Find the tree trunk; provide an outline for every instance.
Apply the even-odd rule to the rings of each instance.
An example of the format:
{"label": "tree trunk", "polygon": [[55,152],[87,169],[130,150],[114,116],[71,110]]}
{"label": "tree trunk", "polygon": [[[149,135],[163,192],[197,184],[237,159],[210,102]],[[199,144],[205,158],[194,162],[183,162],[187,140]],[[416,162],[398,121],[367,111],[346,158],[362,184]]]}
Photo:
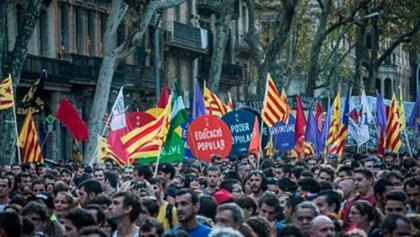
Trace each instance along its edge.
{"label": "tree trunk", "polygon": [[[36,23],[38,19],[42,3],[42,0],[31,0],[28,4],[25,12],[23,25],[18,34],[14,48],[9,59],[8,60],[2,59],[1,64],[2,62],[3,75],[2,80],[8,73],[12,74],[14,91],[16,91],[17,85],[19,84],[21,71],[27,56],[28,48],[28,44],[33,32]],[[10,164],[14,162],[13,158],[14,144],[16,144],[16,136],[15,123],[12,108],[0,111],[0,124],[2,124],[0,131],[0,142],[1,146],[0,153],[0,164]],[[1,28],[7,30],[7,21],[3,21]],[[1,7],[3,11],[7,6],[3,3]],[[3,66],[5,62],[11,63],[7,67]],[[7,52],[3,52],[2,54],[7,54]],[[7,49],[5,46],[2,50]],[[7,35],[7,31],[3,33]]]}
{"label": "tree trunk", "polygon": [[369,60],[368,69],[368,77],[364,85],[366,93],[371,95],[374,94],[376,85],[376,77],[378,68],[376,67],[375,67],[379,50],[380,30],[378,26],[378,18],[372,18],[371,21],[372,25],[372,29],[370,33],[371,38],[370,43],[371,41],[371,52]]}
{"label": "tree trunk", "polygon": [[[230,27],[229,27],[232,17],[230,11],[225,11],[219,16],[219,20],[216,24],[216,36],[215,45],[214,49],[212,53],[210,69],[208,81],[209,87],[213,92],[217,94],[220,83],[224,54],[225,56],[226,47],[230,34]],[[229,5],[228,8],[232,8]],[[229,4],[231,3],[226,3]]]}
{"label": "tree trunk", "polygon": [[362,75],[362,71],[363,61],[367,59],[365,58],[366,48],[366,43],[365,45],[366,37],[366,29],[367,23],[362,22],[357,28],[356,38],[355,59],[355,69],[353,81],[352,86],[353,84],[353,91],[358,91],[360,88],[360,83]]}

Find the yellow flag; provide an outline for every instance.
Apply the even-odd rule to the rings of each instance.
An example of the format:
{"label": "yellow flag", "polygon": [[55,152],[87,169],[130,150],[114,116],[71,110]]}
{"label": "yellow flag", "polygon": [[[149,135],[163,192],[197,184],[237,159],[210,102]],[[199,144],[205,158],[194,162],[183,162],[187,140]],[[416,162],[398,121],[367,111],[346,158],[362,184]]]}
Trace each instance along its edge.
{"label": "yellow flag", "polygon": [[13,87],[12,78],[10,74],[9,74],[8,78],[7,78],[1,82],[0,83],[0,110],[6,109],[12,107],[14,103],[13,91]]}

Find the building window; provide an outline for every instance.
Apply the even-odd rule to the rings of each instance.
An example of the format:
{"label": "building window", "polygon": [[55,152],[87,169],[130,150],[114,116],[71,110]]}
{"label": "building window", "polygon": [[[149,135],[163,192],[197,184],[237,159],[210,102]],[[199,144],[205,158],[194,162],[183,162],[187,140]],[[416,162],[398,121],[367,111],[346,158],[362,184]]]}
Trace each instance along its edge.
{"label": "building window", "polygon": [[84,10],[80,7],[76,7],[76,11],[75,18],[76,22],[75,27],[76,49],[76,53],[79,54],[84,54],[85,44],[86,43],[85,38],[83,21],[84,17]]}
{"label": "building window", "polygon": [[387,99],[391,99],[392,93],[392,82],[390,78],[386,78],[384,82],[384,98]]}
{"label": "building window", "polygon": [[47,29],[48,29],[47,18],[47,12],[43,10],[41,10],[40,15],[39,24],[40,42],[40,55],[43,56],[49,56],[48,53],[48,47],[49,39]]}
{"label": "building window", "polygon": [[64,54],[69,52],[69,8],[67,4],[65,3],[61,3],[60,6],[60,42],[59,51],[58,53],[61,57],[65,55]]}
{"label": "building window", "polygon": [[90,56],[94,56],[96,55],[95,44],[96,46],[95,23],[95,19],[96,15],[94,11],[89,11],[87,17],[88,15],[88,23],[87,28],[88,26],[87,36],[87,40],[86,44],[87,50],[87,54]]}

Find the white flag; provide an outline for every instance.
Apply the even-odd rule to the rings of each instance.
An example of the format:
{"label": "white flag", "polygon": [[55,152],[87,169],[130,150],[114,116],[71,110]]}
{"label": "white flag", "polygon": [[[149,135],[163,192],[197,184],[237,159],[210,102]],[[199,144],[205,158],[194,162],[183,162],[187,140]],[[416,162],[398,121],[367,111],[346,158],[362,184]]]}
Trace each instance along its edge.
{"label": "white flag", "polygon": [[369,122],[373,119],[366,95],[364,90],[362,91],[361,102],[361,115],[360,123],[359,128],[360,126],[359,132],[360,130],[360,136],[358,144],[360,146],[369,141],[370,136],[369,129]]}
{"label": "white flag", "polygon": [[113,131],[116,130],[127,127],[126,126],[125,109],[124,103],[123,88],[122,86],[121,88],[114,104],[112,108],[112,118],[110,126]]}

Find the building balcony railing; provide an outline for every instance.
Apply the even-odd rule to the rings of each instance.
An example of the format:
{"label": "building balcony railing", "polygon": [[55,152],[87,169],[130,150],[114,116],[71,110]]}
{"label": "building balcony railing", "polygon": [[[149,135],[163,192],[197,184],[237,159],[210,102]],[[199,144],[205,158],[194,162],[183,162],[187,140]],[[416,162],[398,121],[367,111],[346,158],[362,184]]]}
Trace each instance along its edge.
{"label": "building balcony railing", "polygon": [[[22,72],[22,77],[31,81],[35,80],[43,69],[47,70],[49,77],[49,82],[60,84],[70,84],[95,85],[97,81],[102,60],[102,58],[84,56],[75,54],[66,55],[65,59],[56,59],[39,56],[29,55],[26,60]],[[154,71],[152,67],[122,64],[115,70],[113,81],[113,85],[118,86],[125,84],[132,84],[138,88],[154,90]]]}
{"label": "building balcony railing", "polygon": [[168,28],[165,34],[166,45],[173,47],[178,48],[198,53],[204,53],[204,54],[208,52],[208,31],[204,29],[181,23],[176,21],[168,22]]}
{"label": "building balcony railing", "polygon": [[235,51],[239,54],[243,54],[245,56],[252,54],[252,53],[251,49],[246,41],[241,37],[239,37],[236,42],[235,45]]}
{"label": "building balcony railing", "polygon": [[[197,0],[196,5],[197,10],[199,15],[203,14],[204,15],[218,14],[222,12],[226,7],[225,5],[225,1],[219,0]],[[236,19],[239,18],[239,0],[235,1],[234,12],[232,16],[232,18]]]}
{"label": "building balcony railing", "polygon": [[226,84],[232,86],[239,86],[242,81],[243,76],[242,73],[242,67],[238,65],[224,63],[222,67],[221,83]]}

